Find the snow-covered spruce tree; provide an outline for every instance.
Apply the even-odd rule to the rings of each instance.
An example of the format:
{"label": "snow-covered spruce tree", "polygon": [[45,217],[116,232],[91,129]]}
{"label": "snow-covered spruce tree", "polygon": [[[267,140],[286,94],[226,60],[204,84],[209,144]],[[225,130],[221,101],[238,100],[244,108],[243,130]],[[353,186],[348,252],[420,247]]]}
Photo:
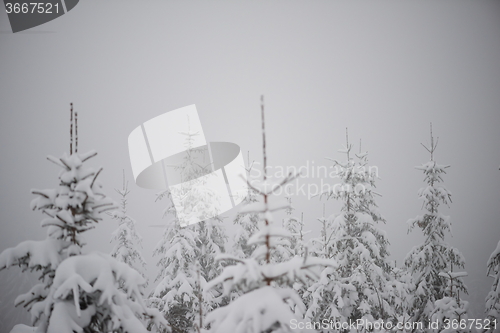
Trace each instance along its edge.
{"label": "snow-covered spruce tree", "polygon": [[[358,168],[357,175],[360,179],[358,184],[362,184],[362,190],[358,193],[359,199],[356,209],[357,212],[369,217],[367,221],[363,222],[360,231],[366,235],[370,234],[375,238],[368,241],[372,246],[371,258],[372,264],[366,265],[367,270],[366,273],[368,280],[376,294],[379,314],[378,319],[389,319],[396,320],[396,317],[400,318],[405,316],[404,307],[400,307],[400,311],[396,311],[396,309],[390,301],[401,297],[407,290],[406,284],[396,279],[397,275],[391,274],[394,273],[394,268],[390,263],[388,259],[390,253],[388,249],[389,242],[385,231],[375,225],[381,223],[385,224],[386,220],[381,214],[375,199],[376,196],[381,196],[376,191],[376,180],[379,179],[377,168],[373,172],[368,164],[368,152],[361,151],[361,139],[360,141],[359,154],[355,155],[357,159]],[[403,276],[404,272],[399,274]],[[360,223],[361,219],[357,221]]]}
{"label": "snow-covered spruce tree", "polygon": [[192,329],[195,313],[193,304],[196,298],[194,286],[196,282],[195,278],[197,273],[194,264],[197,260],[196,241],[196,236],[193,228],[181,228],[180,223],[176,217],[175,207],[171,206],[165,211],[174,215],[174,219],[168,223],[161,239],[154,250],[153,256],[160,256],[159,260],[157,264],[159,271],[157,276],[154,282],[159,282],[149,296],[150,305],[158,308],[171,325],[174,332],[186,332]]}
{"label": "snow-covered spruce tree", "polygon": [[[200,292],[208,282],[220,273],[220,266],[215,261],[215,257],[224,251],[224,246],[227,239],[221,225],[221,218],[213,218],[183,227],[172,202],[172,193],[167,190],[158,195],[157,200],[167,197],[171,203],[164,212],[164,216],[172,216],[171,220],[167,225],[162,238],[154,250],[154,256],[160,256],[157,265],[160,269],[155,281],[159,281],[149,298],[149,303],[158,308],[169,322],[175,332],[195,332],[200,330],[206,313],[225,301],[225,299],[219,299],[220,293],[215,290],[207,293]],[[203,151],[192,147],[193,136],[198,134],[189,132],[186,134],[186,153],[181,164],[175,167],[179,171],[184,182],[193,181],[206,174],[205,164],[202,160]],[[208,206],[210,193],[196,193],[196,199],[192,197],[186,188],[187,196],[180,193],[175,194],[183,197],[183,202],[199,215],[210,214],[206,209],[214,209]]]}
{"label": "snow-covered spruce tree", "polygon": [[376,320],[386,320],[395,316],[388,302],[389,296],[386,286],[389,280],[389,266],[387,262],[388,250],[388,242],[384,232],[376,227],[376,223],[385,221],[379,213],[374,199],[376,174],[367,169],[367,153],[359,153],[357,162],[350,156],[351,146],[346,135],[347,144],[341,152],[347,154],[347,162],[340,162],[333,160],[340,182],[324,195],[328,198],[333,198],[343,202],[341,214],[331,216],[328,222],[323,220],[324,229],[322,237],[315,242],[321,245],[319,250],[322,256],[335,260],[338,264],[338,269],[325,268],[319,280],[309,288],[305,296],[310,298],[307,318],[312,321],[317,321],[323,318],[333,318],[339,322],[354,321],[361,319],[372,322]]}
{"label": "snow-covered spruce tree", "polygon": [[[292,206],[291,196],[287,198],[289,205],[285,210],[286,217],[283,220],[283,228],[290,233],[288,251],[280,251],[285,253],[278,262],[289,260],[296,256],[302,257],[309,256],[309,248],[305,236],[311,232],[310,230],[304,230],[304,225],[305,227],[303,212],[301,215],[300,219],[293,215],[294,208]],[[303,300],[306,307],[308,306],[307,301],[303,296],[307,289],[314,281],[309,280],[306,285],[304,282],[298,282],[294,283],[293,288]]]}
{"label": "snow-covered spruce tree", "polygon": [[[487,318],[491,321],[490,327],[493,327],[493,322],[495,321],[496,326],[500,328],[500,241],[499,241],[495,250],[491,255],[487,263],[487,275],[493,278],[493,283],[491,289],[486,298],[486,306],[485,310]],[[484,330],[487,332],[493,332],[493,328],[489,330]]]}
{"label": "snow-covered spruce tree", "polygon": [[286,230],[290,232],[291,236],[289,241],[290,243],[290,247],[291,257],[296,256],[304,256],[306,251],[308,251],[305,236],[311,232],[310,230],[304,230],[304,218],[302,212],[300,219],[293,215],[294,208],[292,206],[291,197],[287,197],[290,206],[285,209],[286,216],[283,220],[283,226]]}
{"label": "snow-covered spruce tree", "polygon": [[[325,318],[339,318],[340,316],[337,310],[336,303],[343,307],[343,301],[341,297],[343,284],[341,282],[335,269],[331,267],[327,267],[321,271],[319,279],[310,283],[302,296],[303,301],[307,306],[307,310],[305,316],[308,321],[312,322],[316,322]],[[325,218],[325,204],[323,204],[323,216],[317,220],[321,223],[320,236],[309,240],[311,255],[320,258],[328,260],[332,260],[331,250],[332,248],[330,244],[333,234],[333,218]],[[335,306],[331,307],[332,303]]]}
{"label": "snow-covered spruce tree", "polygon": [[[423,146],[430,154],[430,161],[416,168],[424,173],[426,185],[418,191],[418,195],[423,202],[426,213],[408,221],[410,231],[416,227],[421,229],[425,238],[424,243],[414,247],[406,256],[405,263],[407,269],[412,278],[413,290],[413,297],[410,311],[413,315],[412,322],[422,322],[426,328],[435,308],[435,302],[451,295],[447,294],[448,280],[443,274],[455,268],[463,268],[465,263],[464,256],[455,248],[444,242],[446,232],[451,232],[450,217],[442,214],[439,208],[441,204],[447,205],[451,200],[451,193],[440,183],[444,182],[442,178],[449,166],[437,164],[434,159],[434,153],[439,140],[434,141],[431,123],[431,140],[430,147]],[[466,292],[466,288],[461,279],[457,276],[455,289]]]}
{"label": "snow-covered spruce tree", "polygon": [[127,197],[130,192],[128,188],[128,182],[125,181],[125,176],[123,173],[123,185],[121,190],[115,189],[120,196],[121,196],[119,209],[109,213],[114,220],[118,221],[118,227],[112,234],[112,239],[111,241],[116,243],[111,253],[111,256],[137,270],[142,276],[146,278],[144,271],[146,263],[139,249],[141,247],[142,239],[136,230],[136,222],[127,213]]}
{"label": "snow-covered spruce tree", "polygon": [[[146,329],[139,318],[150,317],[155,324],[167,324],[158,311],[146,308],[142,300],[141,290],[144,279],[134,270],[107,255],[96,253],[82,254],[83,238],[81,234],[95,226],[104,211],[115,208],[112,200],[105,196],[97,179],[102,169],[96,170],[83,165],[86,161],[95,156],[96,152],[92,151],[84,154],[78,153],[77,118],[75,113],[75,148],[73,153],[73,109],[71,104],[70,147],[70,155],[63,154],[59,159],[51,156],[47,158],[61,168],[58,187],[54,189],[31,190],[37,196],[31,203],[32,209],[40,211],[49,217],[41,221],[42,227],[47,227],[47,239],[40,241],[25,241],[12,248],[7,249],[0,254],[0,269],[15,266],[40,273],[40,282],[28,292],[19,296],[16,300],[16,305],[23,305],[30,311],[33,324],[38,325],[34,331],[40,333],[83,332],[145,332]],[[13,331],[22,330],[22,325],[17,325]],[[123,290],[118,289],[119,283],[123,283]]]}
{"label": "snow-covered spruce tree", "polygon": [[[258,194],[260,200],[244,207],[242,211],[258,213],[263,226],[247,240],[249,245],[256,245],[249,259],[241,259],[233,255],[222,255],[218,258],[236,264],[226,266],[220,275],[207,284],[206,290],[222,285],[225,294],[228,295],[235,290],[243,293],[240,297],[233,301],[229,305],[218,308],[209,313],[206,320],[210,332],[256,333],[267,332],[292,332],[291,324],[302,320],[305,309],[300,297],[291,287],[296,281],[305,281],[309,278],[314,277],[312,270],[314,266],[326,264],[324,260],[318,258],[297,256],[288,261],[276,263],[272,260],[277,254],[277,244],[281,244],[281,238],[289,238],[291,234],[279,226],[273,226],[273,212],[287,207],[287,201],[274,200],[273,191],[278,190],[296,177],[291,175],[276,183],[272,183],[267,179],[266,170],[266,162],[264,115],[264,108],[262,103],[263,155],[264,174],[263,181],[248,181],[248,185]],[[301,328],[293,331],[300,332]]]}
{"label": "snow-covered spruce tree", "polygon": [[323,213],[322,217],[317,220],[321,223],[320,236],[318,237],[311,238],[308,243],[310,244],[310,253],[314,256],[321,258],[331,258],[331,255],[329,251],[331,247],[329,246],[331,239],[333,235],[331,232],[332,226],[332,219],[326,218],[325,215],[325,204],[323,204]]}
{"label": "snow-covered spruce tree", "polygon": [[[202,273],[200,277],[200,260],[202,240],[197,230],[201,223],[185,227],[181,227],[179,222],[175,217],[167,226],[161,240],[156,247],[153,255],[160,256],[158,263],[160,270],[156,279],[158,283],[149,298],[151,305],[159,309],[172,326],[175,332],[195,332],[195,325],[199,319],[199,297],[197,293],[198,285],[206,285],[206,280]],[[206,298],[201,305],[205,314],[211,306]],[[175,215],[175,208],[171,207],[172,211]]]}
{"label": "snow-covered spruce tree", "polygon": [[219,266],[215,264],[215,256],[224,251],[222,234],[219,229],[218,222],[206,221],[182,228],[176,218],[168,224],[161,240],[154,250],[154,256],[160,256],[158,263],[160,270],[156,279],[158,283],[149,298],[151,305],[157,307],[169,322],[175,332],[195,332],[199,322],[200,306],[202,306],[202,313],[205,314],[217,305],[215,298],[218,293],[204,293],[202,305],[197,290],[204,287],[208,280],[212,279],[219,271]]}

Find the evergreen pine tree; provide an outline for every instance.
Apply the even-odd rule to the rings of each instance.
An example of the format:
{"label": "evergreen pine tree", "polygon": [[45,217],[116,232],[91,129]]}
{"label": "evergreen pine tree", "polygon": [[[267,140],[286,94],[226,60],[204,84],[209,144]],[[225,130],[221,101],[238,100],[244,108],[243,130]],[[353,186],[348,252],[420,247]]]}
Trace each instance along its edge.
{"label": "evergreen pine tree", "polygon": [[303,212],[301,215],[300,219],[293,215],[294,208],[292,206],[291,197],[288,197],[289,206],[285,210],[286,217],[283,220],[283,228],[290,232],[291,236],[289,240],[290,244],[289,248],[290,248],[291,257],[296,256],[304,256],[306,251],[308,251],[307,246],[307,242],[305,236],[311,232],[310,230],[304,230],[305,225],[304,221]]}
{"label": "evergreen pine tree", "polygon": [[331,258],[330,249],[332,248],[329,246],[332,236],[333,238],[333,233],[331,232],[332,228],[332,219],[325,217],[325,204],[323,204],[323,213],[322,217],[317,220],[321,223],[320,236],[318,237],[311,238],[308,243],[310,244],[311,248],[311,254],[317,257],[322,258]]}
{"label": "evergreen pine tree", "polygon": [[[215,256],[223,252],[226,240],[225,234],[221,226],[221,219],[217,217],[193,224],[186,225],[180,221],[174,205],[170,204],[163,215],[172,217],[160,241],[154,251],[154,255],[160,257],[157,265],[160,269],[155,281],[159,281],[149,298],[149,303],[158,308],[171,325],[175,332],[192,332],[200,330],[205,314],[225,301],[217,290],[205,293],[200,292],[208,282],[220,273],[220,266],[215,261]],[[193,137],[198,134],[189,131],[186,135],[186,152],[181,163],[175,166],[184,182],[195,181],[201,176],[207,174],[206,166],[202,159],[205,152],[201,149],[192,147]],[[188,188],[181,188],[174,193],[168,190],[158,195],[158,200],[167,197],[173,202],[172,196],[176,195],[185,207],[190,207],[190,211],[202,216],[211,214],[209,210],[214,209],[206,204],[211,193],[200,190],[193,195]],[[203,185],[198,187],[203,190]]]}
{"label": "evergreen pine tree", "polygon": [[[294,257],[304,257],[309,256],[309,250],[305,236],[311,232],[310,230],[304,230],[304,225],[305,227],[303,212],[300,218],[292,215],[294,210],[292,203],[291,197],[287,198],[289,205],[285,210],[286,217],[283,220],[283,228],[290,233],[289,244],[286,254],[279,262],[286,261]],[[307,300],[304,296],[304,294],[312,282],[310,279],[309,281],[296,282],[292,286],[302,299],[306,307],[308,306]],[[303,283],[307,282],[307,284]]]}
{"label": "evergreen pine tree", "polygon": [[310,298],[307,314],[308,319],[315,322],[323,318],[331,318],[341,322],[354,321],[361,319],[371,322],[380,319],[386,320],[394,315],[388,302],[389,296],[386,286],[389,279],[389,267],[387,263],[388,249],[388,242],[384,232],[376,227],[376,223],[385,221],[378,211],[374,198],[376,173],[367,170],[367,153],[361,153],[357,155],[358,163],[351,157],[351,145],[346,134],[347,144],[341,152],[347,154],[347,162],[333,161],[341,183],[334,186],[332,190],[326,193],[327,198],[334,198],[343,202],[342,212],[329,218],[320,220],[323,226],[322,234],[320,238],[313,241],[320,246],[316,250],[319,255],[334,260],[340,266],[335,270],[327,267],[321,274],[320,279],[309,288],[305,296]]}
{"label": "evergreen pine tree", "polygon": [[263,226],[247,240],[249,245],[256,245],[249,259],[241,259],[236,256],[230,255],[221,256],[220,259],[236,264],[225,267],[222,273],[207,285],[206,290],[222,285],[226,296],[235,291],[241,292],[241,296],[226,306],[218,308],[208,314],[206,320],[211,332],[259,333],[264,332],[290,332],[292,320],[302,320],[305,308],[299,296],[291,287],[296,281],[304,281],[312,277],[311,267],[324,263],[321,259],[309,257],[295,257],[291,260],[277,263],[273,258],[279,254],[279,247],[282,242],[281,238],[290,238],[290,233],[280,227],[273,226],[273,212],[288,207],[286,202],[274,200],[273,191],[278,189],[294,179],[292,174],[277,183],[272,183],[267,179],[266,170],[266,159],[264,121],[264,109],[262,104],[262,112],[264,179],[260,182],[255,181],[247,183],[262,199],[246,206],[241,211],[257,213]]}
{"label": "evergreen pine tree", "polygon": [[118,228],[112,233],[112,241],[116,242],[116,243],[111,253],[111,256],[137,270],[142,276],[146,278],[144,271],[146,263],[139,249],[142,243],[142,239],[136,230],[136,222],[127,213],[127,197],[130,192],[128,188],[128,182],[125,181],[125,175],[123,175],[123,186],[121,190],[115,189],[121,197],[120,204],[120,208],[109,213],[113,219],[118,221]]}
{"label": "evergreen pine tree", "polygon": [[[456,249],[444,242],[446,232],[451,232],[450,217],[442,214],[439,208],[441,204],[447,205],[451,200],[451,193],[441,184],[448,165],[437,164],[434,159],[434,153],[439,140],[434,141],[431,123],[431,143],[429,148],[423,145],[430,154],[430,161],[416,168],[423,171],[427,186],[419,190],[418,195],[423,202],[426,213],[408,221],[410,231],[416,227],[421,229],[425,238],[424,243],[413,248],[406,256],[405,263],[407,269],[412,278],[413,296],[410,312],[414,314],[412,320],[416,322],[422,322],[424,327],[428,325],[435,307],[435,302],[449,296],[446,291],[448,287],[448,278],[442,274],[452,270],[452,268],[463,268],[465,263],[464,256]],[[456,289],[466,292],[466,288],[459,277],[456,281]]]}
{"label": "evergreen pine tree", "polygon": [[[70,155],[63,154],[61,158],[49,156],[48,159],[60,167],[59,185],[56,189],[31,190],[37,196],[31,203],[31,208],[40,211],[48,216],[40,224],[47,229],[47,239],[40,241],[25,241],[12,248],[7,249],[0,254],[0,269],[17,265],[24,270],[40,271],[40,282],[28,292],[19,296],[16,300],[16,305],[22,304],[30,311],[33,324],[37,326],[36,333],[83,332],[147,332],[140,318],[150,317],[155,325],[168,325],[154,309],[147,309],[142,300],[142,285],[146,282],[136,271],[108,256],[100,253],[82,254],[83,238],[81,234],[94,227],[100,219],[103,212],[115,208],[113,201],[104,194],[97,179],[102,169],[96,170],[83,164],[98,153],[92,151],[84,154],[78,153],[77,114],[73,122],[73,110],[71,104],[70,147]],[[75,145],[73,151],[73,123],[75,124]],[[18,325],[13,331],[22,329]],[[121,283],[123,290],[117,289]]]}
{"label": "evergreen pine tree", "polygon": [[[177,218],[174,218],[167,226],[161,239],[154,251],[154,256],[160,256],[159,260],[157,264],[160,270],[155,281],[159,281],[149,298],[150,305],[158,308],[171,325],[175,332],[189,332],[193,331],[193,325],[196,319],[196,310],[198,299],[196,292],[197,276],[198,274],[196,264],[198,259],[196,225],[192,225],[187,227],[181,227]],[[175,209],[172,205],[169,210],[175,214]]]}

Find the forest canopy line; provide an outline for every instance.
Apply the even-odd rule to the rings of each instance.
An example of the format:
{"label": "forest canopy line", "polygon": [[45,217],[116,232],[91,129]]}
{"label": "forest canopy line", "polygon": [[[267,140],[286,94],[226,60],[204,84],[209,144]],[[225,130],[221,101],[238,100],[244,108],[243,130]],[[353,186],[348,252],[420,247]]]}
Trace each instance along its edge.
{"label": "forest canopy line", "polygon": [[[286,191],[287,186],[305,177],[299,169],[282,169],[279,178],[267,164],[265,107],[261,96],[262,142],[262,172],[255,171],[256,162],[248,163],[248,193],[234,221],[236,234],[228,234],[219,216],[182,228],[171,200],[172,196],[182,199],[191,212],[202,213],[212,208],[207,204],[216,193],[199,185],[194,195],[187,186],[157,193],[156,200],[167,203],[163,216],[167,221],[163,234],[154,251],[159,271],[152,284],[153,290],[146,296],[145,263],[135,221],[127,211],[129,189],[124,175],[118,202],[105,194],[98,179],[103,169],[86,166],[98,152],[78,152],[78,116],[70,107],[70,151],[57,158],[49,155],[48,160],[61,168],[53,189],[34,189],[31,208],[44,214],[41,225],[47,231],[45,240],[23,242],[0,253],[0,270],[16,266],[39,275],[39,282],[15,300],[16,306],[22,306],[31,313],[32,326],[16,325],[11,332],[59,333],[64,332],[184,332],[216,332],[255,333],[316,331],[321,332],[497,332],[500,318],[500,243],[484,267],[494,282],[485,302],[485,318],[471,318],[468,313],[469,305],[462,297],[468,292],[464,282],[466,261],[460,251],[447,243],[451,230],[451,217],[442,213],[442,207],[452,205],[451,194],[444,186],[446,171],[451,166],[436,163],[436,151],[439,142],[430,126],[430,142],[422,145],[429,154],[429,160],[416,168],[423,174],[424,185],[417,193],[423,204],[422,214],[408,220],[408,232],[421,232],[425,241],[412,247],[401,267],[389,260],[390,241],[384,229],[385,219],[377,204],[378,168],[369,166],[368,152],[354,149],[346,128],[346,141],[341,150],[342,160],[331,159],[334,176],[338,183],[314,194],[326,200],[334,200],[341,205],[339,211],[329,216],[319,213],[320,236],[312,237],[303,216],[295,216],[292,197]],[[207,164],[200,163],[203,153],[191,145],[195,131],[185,134],[186,154],[178,167],[185,181],[206,182]],[[106,214],[119,225],[111,237],[113,248],[111,254],[93,251],[85,246],[84,233],[98,226]],[[318,177],[323,168],[316,166],[310,177]],[[276,218],[279,211],[285,212],[285,219]]]}

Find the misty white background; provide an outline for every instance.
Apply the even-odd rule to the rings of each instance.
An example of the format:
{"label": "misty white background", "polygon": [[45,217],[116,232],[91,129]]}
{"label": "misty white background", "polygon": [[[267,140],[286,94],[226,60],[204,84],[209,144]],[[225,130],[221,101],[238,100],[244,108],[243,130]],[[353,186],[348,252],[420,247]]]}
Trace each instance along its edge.
{"label": "misty white background", "polygon": [[[137,220],[151,279],[157,274],[152,252],[163,230],[147,227],[165,222],[160,218],[167,202],[154,203],[155,191],[138,188],[133,181],[128,157],[127,136],[136,126],[162,113],[196,103],[207,140],[235,142],[256,161],[261,161],[260,95],[265,94],[268,164],[275,166],[300,166],[311,160],[317,165],[331,165],[324,157],[343,158],[337,151],[344,144],[346,126],[357,151],[359,138],[370,155],[370,165],[377,166],[381,179],[378,183],[380,209],[388,222],[383,227],[391,243],[391,258],[401,264],[408,251],[423,240],[419,229],[407,235],[407,220],[423,213],[416,191],[424,185],[422,173],[413,167],[429,160],[429,155],[420,144],[429,142],[429,121],[433,123],[435,136],[440,137],[435,159],[440,163],[451,165],[444,184],[453,193],[453,204],[444,212],[452,217],[453,237],[445,239],[464,253],[473,318],[483,318],[484,299],[492,283],[486,276],[486,261],[500,238],[500,130],[500,3],[496,2],[305,1],[241,2],[100,1],[85,0],[61,18],[24,32],[12,34],[5,11],[0,11],[0,251],[27,239],[44,239],[46,231],[39,226],[43,215],[29,210],[30,189],[57,187],[58,168],[45,159],[48,154],[58,156],[69,150],[69,102],[73,102],[79,114],[79,152],[95,148],[100,154],[88,164],[105,167],[100,178],[107,193],[119,199],[113,189],[121,186],[123,168],[130,183],[129,214]],[[16,294],[29,288],[29,281],[14,268],[0,273],[0,296],[4,329],[13,322],[14,315],[6,316]],[[117,223],[107,218],[88,234],[86,250],[111,251],[110,236]],[[323,203],[300,195],[293,198],[297,216],[303,211],[307,229],[317,231]],[[326,202],[326,214],[338,213],[338,203]],[[225,224],[231,229],[233,212],[228,212]],[[304,178],[305,183],[318,181]]]}

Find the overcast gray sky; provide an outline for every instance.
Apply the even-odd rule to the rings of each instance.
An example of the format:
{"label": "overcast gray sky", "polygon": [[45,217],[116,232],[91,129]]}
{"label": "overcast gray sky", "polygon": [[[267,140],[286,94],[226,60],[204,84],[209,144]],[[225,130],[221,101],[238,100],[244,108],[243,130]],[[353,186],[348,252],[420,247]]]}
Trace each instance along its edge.
{"label": "overcast gray sky", "polygon": [[[316,165],[330,165],[324,157],[343,158],[337,151],[345,141],[345,127],[349,127],[350,139],[357,144],[360,138],[370,154],[370,164],[379,169],[379,208],[388,221],[384,227],[391,243],[392,258],[400,264],[411,248],[423,240],[418,229],[407,236],[407,220],[423,212],[416,191],[423,186],[423,175],[413,167],[429,160],[429,155],[420,144],[429,142],[429,122],[433,123],[435,136],[440,137],[435,160],[451,166],[444,182],[453,195],[453,204],[444,212],[452,217],[453,236],[446,239],[464,253],[473,317],[483,317],[484,300],[493,280],[486,278],[486,261],[500,238],[500,158],[498,146],[500,142],[500,2],[442,1],[438,2],[362,1],[323,1],[191,2],[84,0],[65,16],[25,32],[12,34],[5,11],[0,10],[0,220],[0,251],[27,239],[43,239],[46,231],[39,227],[42,215],[29,210],[31,188],[56,187],[59,169],[44,158],[49,154],[57,156],[69,149],[69,102],[73,102],[79,114],[80,152],[95,148],[100,155],[88,164],[105,167],[101,179],[108,194],[115,195],[113,188],[121,186],[122,168],[131,182],[130,213],[138,222],[151,277],[157,273],[151,253],[161,234],[161,229],[146,226],[162,223],[161,216],[165,203],[154,203],[155,191],[142,189],[133,184],[126,138],[136,126],[160,114],[187,105],[196,104],[207,140],[235,142],[255,160],[261,161],[260,94],[265,94],[269,165],[298,166],[314,161]],[[109,238],[116,225],[108,219],[87,235],[87,250],[111,251]],[[309,229],[316,230],[323,203],[299,195],[293,199],[298,213],[303,212]],[[0,272],[0,295],[20,287],[12,272]],[[336,203],[326,202],[327,215],[339,212]],[[1,306],[13,301],[13,295],[3,298]],[[318,179],[302,179],[309,184]]]}

